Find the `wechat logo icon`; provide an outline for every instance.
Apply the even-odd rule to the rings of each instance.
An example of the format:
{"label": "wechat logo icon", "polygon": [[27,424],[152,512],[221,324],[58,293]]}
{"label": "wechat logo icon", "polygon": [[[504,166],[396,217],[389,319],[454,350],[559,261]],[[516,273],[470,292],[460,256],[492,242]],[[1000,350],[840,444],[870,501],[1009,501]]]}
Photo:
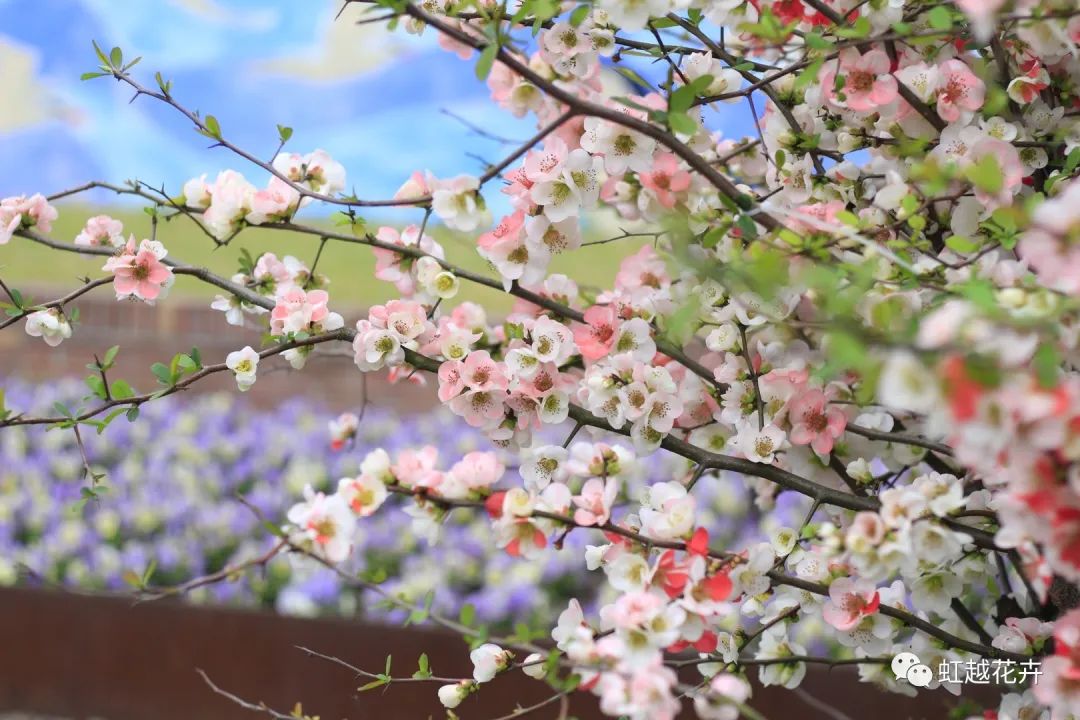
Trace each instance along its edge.
{"label": "wechat logo icon", "polygon": [[933,672],[930,667],[922,663],[916,654],[909,652],[903,652],[898,654],[892,659],[891,668],[898,680],[905,680],[913,686],[918,687],[926,687],[933,681]]}

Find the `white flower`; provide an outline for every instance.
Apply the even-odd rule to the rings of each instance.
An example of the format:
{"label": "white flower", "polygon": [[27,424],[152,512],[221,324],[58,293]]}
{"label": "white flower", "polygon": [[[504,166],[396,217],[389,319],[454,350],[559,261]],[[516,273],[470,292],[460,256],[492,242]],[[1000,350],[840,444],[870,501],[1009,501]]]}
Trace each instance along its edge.
{"label": "white flower", "polygon": [[473,676],[476,682],[481,683],[487,682],[493,679],[497,673],[507,667],[513,654],[492,643],[486,643],[473,650],[470,654],[470,658],[473,664]]}
{"label": "white flower", "polygon": [[878,397],[883,404],[889,407],[920,413],[928,413],[936,407],[942,396],[935,375],[915,355],[907,351],[899,350],[890,354],[885,360],[878,383],[877,392]]}
{"label": "white flower", "polygon": [[671,540],[686,536],[693,530],[695,515],[695,500],[681,483],[672,481],[656,484],[650,487],[646,498],[647,506],[642,508],[640,515],[643,530],[651,537],[667,540]]}
{"label": "white flower", "polygon": [[356,526],[356,517],[341,495],[336,494],[328,496],[323,493],[314,491],[308,484],[304,490],[304,501],[293,506],[287,514],[288,521],[298,528],[299,541],[312,546],[313,550],[332,563],[339,563],[345,560],[349,555]]}
{"label": "white flower", "polygon": [[[640,172],[649,172],[652,168],[653,158],[656,142],[651,138],[612,122],[589,116],[584,122],[585,132],[581,139],[581,146],[590,153],[603,155],[605,169],[610,175],[619,176],[630,170]],[[619,0],[618,5],[629,4],[623,0]]]}
{"label": "white flower", "polygon": [[616,590],[623,593],[644,590],[650,578],[650,568],[645,558],[636,553],[627,552],[621,554],[612,562],[603,566],[610,585]]}
{"label": "white flower", "polygon": [[246,346],[241,350],[229,353],[226,359],[226,366],[234,372],[235,378],[240,391],[247,391],[255,382],[259,355],[251,346]]}
{"label": "white flower", "polygon": [[475,687],[475,683],[470,680],[463,680],[457,683],[444,685],[439,688],[438,693],[439,699],[443,706],[449,709],[455,708],[472,692]]}
{"label": "white flower", "polygon": [[522,665],[522,671],[527,675],[535,679],[543,679],[547,673],[544,660],[544,656],[540,653],[532,653],[526,657]]}
{"label": "white flower", "polygon": [[736,445],[746,458],[754,462],[769,464],[774,462],[776,452],[784,447],[786,440],[786,433],[774,424],[770,423],[759,429],[755,417],[739,419],[737,426]]}
{"label": "white flower", "polygon": [[944,571],[919,577],[912,585],[911,601],[915,609],[925,612],[934,612],[944,617],[949,612],[952,600],[962,592],[963,586],[959,578],[953,573]]}
{"label": "white flower", "polygon": [[363,474],[354,478],[340,478],[338,488],[338,493],[350,508],[359,516],[364,517],[372,515],[387,499],[388,493],[385,484],[377,477],[370,475]]}
{"label": "white flower", "polygon": [[72,334],[72,329],[66,317],[60,309],[55,308],[33,312],[26,317],[25,333],[33,337],[41,337],[50,347],[56,347],[65,339],[70,338]]}
{"label": "white flower", "polygon": [[563,447],[554,445],[546,445],[535,448],[526,448],[522,450],[520,473],[525,481],[525,487],[531,491],[538,492],[553,482],[563,482],[567,476],[566,464],[569,452]]}
{"label": "white flower", "polygon": [[434,212],[450,228],[465,232],[470,232],[491,221],[482,196],[478,193],[479,183],[477,178],[465,175],[445,180],[432,180],[432,207]]}
{"label": "white flower", "polygon": [[671,8],[670,0],[603,0],[599,3],[599,7],[606,11],[613,26],[626,31],[642,30],[646,25],[650,17],[663,17]]}
{"label": "white flower", "polygon": [[[786,625],[780,624],[766,631],[761,637],[759,648],[755,658],[772,660],[795,656],[803,656],[807,653],[802,646],[788,640],[786,633]],[[762,665],[759,672],[759,679],[764,686],[779,685],[789,689],[797,688],[806,674],[806,667],[804,663],[778,663]]]}

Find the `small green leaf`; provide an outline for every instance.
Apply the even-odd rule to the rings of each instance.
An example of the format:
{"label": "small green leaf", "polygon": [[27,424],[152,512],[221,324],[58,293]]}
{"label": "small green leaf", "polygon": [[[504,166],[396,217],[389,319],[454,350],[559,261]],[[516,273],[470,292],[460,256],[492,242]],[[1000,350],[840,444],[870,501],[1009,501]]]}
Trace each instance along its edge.
{"label": "small green leaf", "polygon": [[976,242],[969,238],[963,236],[953,235],[945,238],[945,246],[958,253],[967,254],[978,250],[979,246]]}
{"label": "small green leaf", "polygon": [[697,123],[684,112],[671,112],[668,116],[668,122],[672,131],[683,135],[691,136],[697,133],[699,127]]}
{"label": "small green leaf", "polygon": [[939,5],[930,10],[927,17],[931,28],[942,31],[950,29],[953,24],[952,15],[946,6]]}
{"label": "small green leaf", "polygon": [[151,366],[151,371],[160,382],[165,385],[172,385],[173,376],[172,372],[168,366],[160,362],[156,362]]}
{"label": "small green leaf", "polygon": [[1033,364],[1040,387],[1048,390],[1057,386],[1061,368],[1061,358],[1055,346],[1045,343],[1039,346],[1033,358]]}
{"label": "small green leaf", "polygon": [[995,194],[1001,191],[1004,186],[1002,169],[996,158],[991,153],[981,157],[965,169],[964,173],[968,180],[979,189],[990,194]]}
{"label": "small green leaf", "polygon": [[105,354],[102,363],[103,368],[107,370],[112,367],[120,349],[120,345],[113,345]]}
{"label": "small green leaf", "polygon": [[204,124],[209,135],[216,139],[221,139],[221,131],[219,123],[215,116],[211,115],[207,115],[204,120]]}
{"label": "small green leaf", "polygon": [[113,47],[109,56],[110,63],[116,68],[120,68],[123,64],[123,59],[122,50],[118,47]]}
{"label": "small green leaf", "polygon": [[470,603],[466,603],[461,609],[459,613],[459,623],[467,627],[472,627],[475,620],[476,611],[475,606]]}
{"label": "small green leaf", "polygon": [[128,382],[122,379],[112,380],[110,387],[110,391],[114,399],[121,400],[133,397],[135,394],[134,390]]}
{"label": "small green leaf", "polygon": [[285,126],[279,124],[277,127],[279,133],[279,137],[282,144],[286,143],[293,135],[293,128]]}
{"label": "small green leaf", "polygon": [[481,53],[476,66],[475,70],[477,78],[482,81],[486,80],[492,68],[499,49],[498,43],[490,42]]}

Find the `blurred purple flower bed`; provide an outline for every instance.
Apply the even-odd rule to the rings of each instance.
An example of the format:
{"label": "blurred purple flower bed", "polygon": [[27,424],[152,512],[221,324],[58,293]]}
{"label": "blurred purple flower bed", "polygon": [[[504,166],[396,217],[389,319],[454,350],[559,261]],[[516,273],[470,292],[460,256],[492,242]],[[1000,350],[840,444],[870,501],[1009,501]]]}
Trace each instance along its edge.
{"label": "blurred purple flower bed", "polygon": [[[338,452],[331,451],[327,426],[333,414],[299,399],[286,401],[273,410],[255,409],[232,394],[164,398],[144,406],[137,421],[116,420],[99,436],[90,428],[82,432],[91,466],[107,474],[100,499],[77,507],[84,481],[82,457],[71,431],[18,426],[0,431],[0,585],[35,584],[105,592],[130,592],[130,575],[141,576],[152,566],[151,585],[174,585],[264,553],[276,539],[236,496],[241,495],[276,523],[309,483],[318,489],[335,487],[338,478],[357,474],[362,457],[375,446],[395,451],[428,443],[437,445],[444,463],[474,449],[492,449],[486,438],[439,412],[400,417],[382,408],[367,408],[355,445]],[[478,620],[495,624],[553,621],[571,596],[595,605],[601,577],[580,574],[585,545],[604,542],[596,532],[573,531],[561,551],[550,547],[537,562],[514,559],[492,545],[487,517],[459,510],[451,513],[439,544],[431,549],[409,532],[410,518],[398,507],[361,520],[356,540],[359,551],[347,571],[385,574],[384,588],[419,603],[432,593],[432,610],[455,615],[464,604],[473,604]],[[267,608],[299,615],[342,614],[398,622],[405,616],[344,589],[338,576],[321,567],[281,559],[236,579],[192,591],[188,600]],[[701,482],[696,490],[701,521],[716,542],[736,548],[767,536],[768,528],[759,527],[751,495],[737,477]],[[41,411],[85,394],[85,386],[74,380],[36,386],[16,381],[3,382],[7,407],[15,412]],[[625,491],[636,499],[646,484],[670,479],[685,470],[682,459],[653,457],[641,463]],[[510,469],[501,484],[513,484],[517,470]],[[616,518],[635,508],[631,503]]]}

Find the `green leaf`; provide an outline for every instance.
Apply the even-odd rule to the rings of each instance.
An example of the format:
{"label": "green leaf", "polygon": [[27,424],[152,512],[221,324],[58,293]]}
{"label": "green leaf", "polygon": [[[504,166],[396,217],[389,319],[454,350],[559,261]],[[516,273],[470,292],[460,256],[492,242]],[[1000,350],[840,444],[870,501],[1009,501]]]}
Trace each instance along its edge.
{"label": "green leaf", "polygon": [[97,41],[92,40],[92,45],[99,60],[102,64],[107,66],[110,63],[108,58],[100,47],[96,42]]}
{"label": "green leaf", "polygon": [[1039,346],[1033,358],[1033,364],[1040,387],[1048,390],[1057,387],[1061,366],[1061,359],[1056,347],[1048,343],[1044,343]]}
{"label": "green leaf", "polygon": [[431,676],[428,657],[425,652],[419,657],[418,664],[418,671],[413,674],[413,678],[426,678]]}
{"label": "green leaf", "polygon": [[110,391],[114,399],[121,400],[133,397],[135,394],[134,390],[128,382],[122,379],[112,380],[110,387]]}
{"label": "green leaf", "polygon": [[971,164],[965,169],[964,173],[968,180],[980,190],[992,194],[1000,192],[1004,186],[1002,169],[996,158],[990,153],[979,158],[976,162]]}
{"label": "green leaf", "polygon": [[80,81],[86,81],[108,75],[108,73],[100,72],[88,72],[80,75]]}
{"label": "green leaf", "polygon": [[931,28],[942,31],[950,29],[953,24],[952,15],[946,6],[938,5],[929,12],[927,17]]}
{"label": "green leaf", "polygon": [[165,385],[172,385],[173,375],[169,367],[160,362],[156,362],[151,366],[151,371],[160,382]]}
{"label": "green leaf", "polygon": [[817,30],[805,36],[804,41],[808,48],[815,50],[831,50],[835,44],[821,35]]}
{"label": "green leaf", "polygon": [[476,66],[475,70],[477,78],[482,81],[486,80],[491,71],[499,49],[498,43],[490,42],[481,53]]}
{"label": "green leaf", "polygon": [[277,127],[279,134],[279,139],[282,144],[286,143],[293,135],[293,128],[286,126],[278,124]]}
{"label": "green leaf", "polygon": [[107,397],[104,381],[97,375],[90,375],[85,378],[85,383],[92,393],[100,399],[106,399]]}
{"label": "green leaf", "polygon": [[113,67],[119,68],[123,66],[123,59],[122,50],[118,47],[113,47],[108,58]]}
{"label": "green leaf", "polygon": [[581,4],[571,14],[569,20],[572,26],[577,27],[581,25],[587,17],[591,7],[587,4]]}
{"label": "green leaf", "polygon": [[681,134],[689,136],[696,134],[699,128],[698,124],[688,115],[684,112],[671,112],[668,116],[668,122],[672,131]]}
{"label": "green leaf", "polygon": [[805,90],[809,85],[820,77],[820,72],[825,60],[824,55],[813,61],[808,67],[799,74],[794,83],[794,89],[798,91]]}
{"label": "green leaf", "polygon": [[215,116],[211,115],[207,115],[204,120],[204,124],[208,135],[216,139],[221,139],[221,131],[219,123]]}
{"label": "green leaf", "polygon": [[105,354],[102,363],[103,368],[107,370],[107,369],[111,368],[114,363],[120,349],[120,345],[113,345]]}
{"label": "green leaf", "polygon": [[358,688],[358,692],[363,692],[385,685],[389,683],[389,678],[381,677]]}
{"label": "green leaf", "polygon": [[680,87],[670,94],[668,106],[669,113],[681,113],[690,109],[693,105],[694,101],[698,95],[704,92],[713,82],[713,76],[706,74]]}
{"label": "green leaf", "polygon": [[958,253],[967,254],[978,250],[979,244],[970,238],[956,235],[952,235],[945,239],[945,246]]}
{"label": "green leaf", "polygon": [[472,627],[475,620],[476,610],[474,605],[470,603],[466,603],[461,609],[459,613],[459,623],[467,627]]}
{"label": "green leaf", "polygon": [[129,422],[134,422],[138,419],[140,412],[139,408],[136,406],[127,409],[126,417]]}

